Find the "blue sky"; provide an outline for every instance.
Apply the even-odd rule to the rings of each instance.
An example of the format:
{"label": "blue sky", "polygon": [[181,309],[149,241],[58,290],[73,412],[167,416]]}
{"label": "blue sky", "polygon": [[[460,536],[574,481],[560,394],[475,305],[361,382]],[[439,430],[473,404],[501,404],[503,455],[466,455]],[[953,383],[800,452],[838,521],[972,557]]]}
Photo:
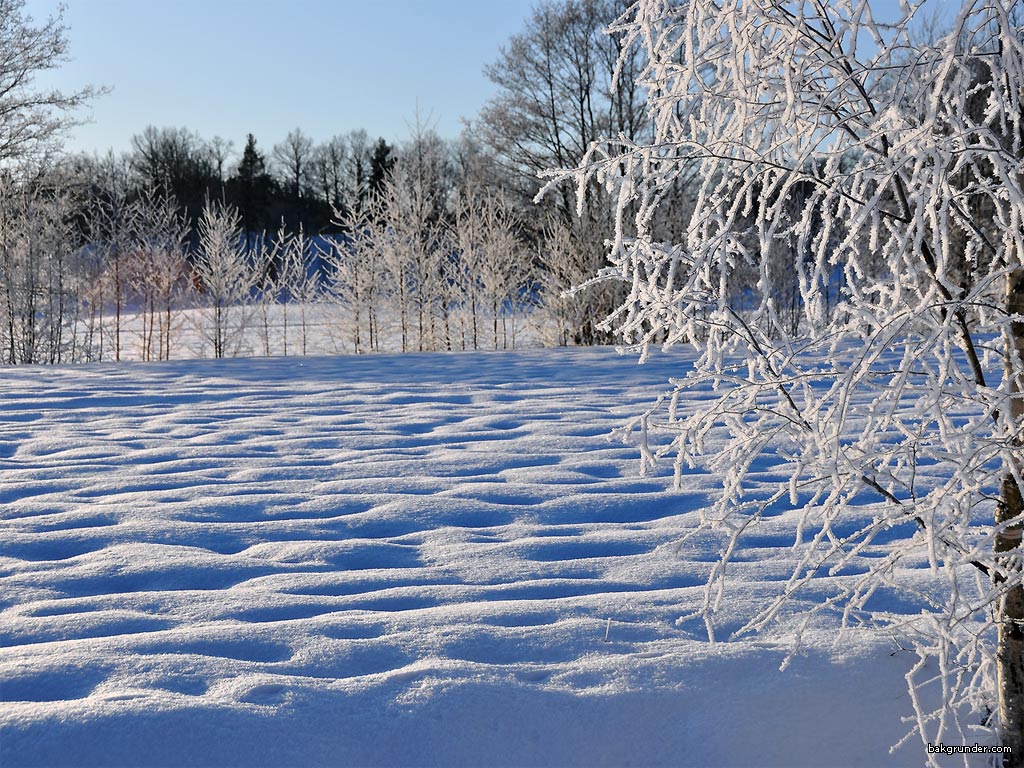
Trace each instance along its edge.
{"label": "blue sky", "polygon": [[[297,126],[318,141],[359,128],[394,141],[406,137],[417,113],[444,136],[458,136],[462,117],[472,117],[494,91],[481,70],[496,59],[499,46],[523,28],[534,0],[393,0],[389,2],[332,0],[65,0],[64,21],[69,27],[71,61],[44,81],[68,89],[87,84],[110,86],[112,92],[96,100],[91,110],[92,123],[75,128],[67,144],[70,149],[90,152],[128,149],[131,137],[149,125],[189,127],[208,139],[220,134],[240,148],[250,130],[265,151]],[[57,13],[60,0],[27,0],[25,10],[39,21]]]}
{"label": "blue sky", "polygon": [[[233,141],[238,151],[251,131],[265,152],[297,126],[318,141],[359,128],[393,142],[407,137],[418,110],[422,120],[447,138],[459,135],[463,118],[472,118],[495,89],[482,73],[511,35],[522,30],[536,0],[148,0],[65,0],[64,22],[69,26],[70,62],[44,80],[70,91],[86,84],[109,86],[113,90],[95,101],[90,111],[92,122],[74,129],[67,144],[69,150],[95,152],[128,150],[131,137],[150,125],[188,127],[208,139],[218,135]],[[25,10],[39,21],[57,13],[61,0],[26,0]],[[874,0],[875,9],[893,12],[898,0]],[[931,5],[948,8],[955,0],[932,0]]]}

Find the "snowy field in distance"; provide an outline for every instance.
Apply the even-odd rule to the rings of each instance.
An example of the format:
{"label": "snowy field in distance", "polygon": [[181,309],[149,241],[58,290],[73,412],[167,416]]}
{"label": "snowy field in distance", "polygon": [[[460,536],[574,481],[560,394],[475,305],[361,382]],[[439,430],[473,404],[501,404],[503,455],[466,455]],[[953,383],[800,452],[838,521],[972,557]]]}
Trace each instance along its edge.
{"label": "snowy field in distance", "polygon": [[[903,676],[914,660],[885,637],[854,630],[835,645],[835,625],[823,620],[809,633],[810,644],[785,673],[777,669],[789,646],[787,626],[756,638],[710,644],[701,621],[678,621],[697,606],[719,543],[713,536],[678,544],[714,491],[717,478],[694,472],[675,493],[668,476],[638,477],[638,450],[607,435],[654,399],[688,353],[657,357],[643,367],[609,349],[559,349],[524,352],[181,362],[139,365],[4,369],[0,397],[0,766],[501,765],[839,766],[920,765],[924,760],[919,740],[888,753],[910,726],[900,721],[911,713]],[[730,610],[736,625],[779,587],[795,558],[784,514],[764,524],[731,568]]]}

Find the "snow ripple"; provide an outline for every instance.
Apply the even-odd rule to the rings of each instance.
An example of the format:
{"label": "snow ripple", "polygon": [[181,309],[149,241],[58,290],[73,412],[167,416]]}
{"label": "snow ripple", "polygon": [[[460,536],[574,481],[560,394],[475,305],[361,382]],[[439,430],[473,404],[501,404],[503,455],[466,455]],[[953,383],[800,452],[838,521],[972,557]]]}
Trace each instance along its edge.
{"label": "snow ripple", "polygon": [[[677,545],[714,489],[714,479],[696,474],[683,493],[673,493],[665,476],[638,478],[637,449],[608,439],[610,432],[654,398],[681,359],[640,367],[606,349],[549,352],[187,363],[7,370],[3,382],[0,452],[0,755],[4,766],[71,763],[312,764],[329,754],[335,763],[418,764],[620,762],[619,739],[631,738],[637,763],[758,762],[756,746],[708,731],[707,709],[739,705],[748,681],[781,694],[818,729],[850,742],[844,726],[800,703],[803,681],[781,684],[774,675],[783,646],[709,645],[700,632],[676,620],[699,605],[716,544],[691,552]],[[762,600],[790,540],[767,531],[760,538],[766,561],[734,564],[747,601]],[[868,644],[865,652],[888,676],[861,703],[865,711],[891,713],[904,666]],[[840,669],[824,654],[808,664],[847,686],[866,668]],[[500,698],[519,710],[520,732],[500,725]],[[896,722],[872,752],[879,755],[901,733]],[[578,751],[553,747],[555,724]],[[785,753],[793,764],[818,758],[812,750]],[[266,712],[292,728],[285,734],[268,724]],[[445,737],[447,728],[462,729],[463,746]],[[188,750],[166,734],[189,733]],[[644,737],[657,722],[672,730]]]}

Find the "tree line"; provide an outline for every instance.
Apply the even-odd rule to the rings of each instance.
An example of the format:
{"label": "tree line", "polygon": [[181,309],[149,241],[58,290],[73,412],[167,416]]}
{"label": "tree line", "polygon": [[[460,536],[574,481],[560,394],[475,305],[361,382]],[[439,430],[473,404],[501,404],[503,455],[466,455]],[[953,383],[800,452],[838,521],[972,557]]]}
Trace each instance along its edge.
{"label": "tree line", "polygon": [[209,140],[184,127],[150,127],[132,137],[130,150],[119,155],[83,156],[72,159],[88,196],[96,200],[118,196],[134,198],[154,189],[175,200],[195,230],[203,209],[211,200],[237,209],[246,232],[275,230],[283,222],[289,231],[336,232],[336,214],[361,205],[380,192],[395,162],[396,148],[383,138],[371,140],[366,132],[358,129],[318,144],[298,127],[264,153],[253,134],[248,134],[239,152],[233,141],[216,136]]}
{"label": "tree line", "polygon": [[[596,319],[593,300],[560,292],[587,277],[571,229],[554,214],[532,225],[513,196],[470,174],[460,176],[453,146],[425,128],[395,150],[386,172],[373,185],[353,186],[350,202],[331,205],[328,224],[319,228],[281,215],[273,228],[260,228],[254,216],[267,210],[246,203],[268,197],[231,198],[227,190],[243,188],[244,171],[227,176],[220,200],[206,193],[193,214],[163,185],[139,183],[128,156],[117,162],[78,159],[72,173],[62,164],[27,183],[12,174],[0,179],[0,210],[5,236],[0,241],[0,359],[7,363],[45,363],[208,356],[302,354],[311,349],[348,353],[511,348],[527,343],[566,344]],[[331,345],[310,345],[313,336],[329,337]],[[296,199],[313,211],[311,194]]]}
{"label": "tree line", "polygon": [[[103,156],[67,156],[58,151],[14,153],[19,163],[7,163],[5,200],[20,201],[6,212],[25,237],[8,239],[3,248],[3,360],[13,363],[135,358],[158,359],[187,354],[271,354],[270,329],[303,301],[321,324],[327,324],[338,351],[453,349],[538,344],[592,344],[612,341],[599,323],[618,302],[618,289],[603,284],[576,290],[607,264],[604,243],[614,234],[606,192],[595,184],[578,202],[570,194],[536,205],[541,170],[580,163],[592,139],[609,134],[645,136],[643,97],[631,81],[642,62],[635,56],[622,66],[623,48],[602,30],[626,8],[620,0],[554,0],[540,5],[486,71],[498,91],[457,139],[445,139],[418,119],[408,139],[394,144],[356,129],[317,143],[299,127],[266,150],[251,133],[240,146],[218,135],[208,139],[184,127],[149,127],[133,137],[129,151]],[[209,249],[211,217],[236,222],[236,305],[279,306],[275,312],[261,310],[262,342],[174,346],[172,337],[220,301],[203,261]],[[49,26],[51,37],[64,41],[59,19]],[[51,104],[58,111],[75,104]]]}

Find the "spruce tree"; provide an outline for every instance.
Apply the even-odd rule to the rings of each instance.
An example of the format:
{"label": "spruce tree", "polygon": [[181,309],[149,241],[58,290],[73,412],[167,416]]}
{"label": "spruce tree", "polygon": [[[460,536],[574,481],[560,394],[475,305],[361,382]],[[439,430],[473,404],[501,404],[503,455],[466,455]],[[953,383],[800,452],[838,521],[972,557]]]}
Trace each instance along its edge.
{"label": "spruce tree", "polygon": [[229,182],[229,190],[234,203],[239,211],[248,242],[253,232],[266,228],[268,212],[274,193],[274,181],[267,172],[265,158],[256,148],[256,141],[253,134],[249,133],[235,176]]}
{"label": "spruce tree", "polygon": [[368,191],[371,197],[381,193],[394,165],[395,159],[393,155],[393,149],[383,138],[379,138],[373,149],[370,160],[370,171],[368,183]]}

